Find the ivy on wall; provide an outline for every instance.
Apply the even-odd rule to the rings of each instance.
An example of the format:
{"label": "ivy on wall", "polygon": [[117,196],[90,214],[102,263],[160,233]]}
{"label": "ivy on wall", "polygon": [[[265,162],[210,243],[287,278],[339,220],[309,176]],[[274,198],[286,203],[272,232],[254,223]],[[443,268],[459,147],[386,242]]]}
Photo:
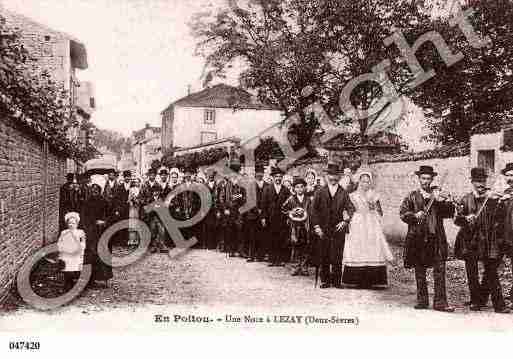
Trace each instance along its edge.
{"label": "ivy on wall", "polygon": [[20,126],[39,138],[47,141],[51,149],[55,152],[80,161],[85,161],[97,155],[96,149],[90,144],[81,144],[78,138],[71,141],[68,137],[69,132],[80,127],[75,107],[70,105],[70,94],[54,82],[46,71],[37,75],[30,74],[29,68],[38,63],[37,59],[33,58],[20,40],[20,34],[5,25],[5,19],[0,16],[0,116],[15,125]]}

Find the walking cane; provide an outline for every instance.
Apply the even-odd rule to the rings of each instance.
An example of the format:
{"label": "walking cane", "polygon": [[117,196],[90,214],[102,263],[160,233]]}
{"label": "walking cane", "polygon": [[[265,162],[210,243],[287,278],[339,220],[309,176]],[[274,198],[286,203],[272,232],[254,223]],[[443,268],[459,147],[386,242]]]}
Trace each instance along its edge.
{"label": "walking cane", "polygon": [[[315,275],[314,288],[317,288],[319,275],[319,269],[320,263],[317,263],[316,264],[315,271]],[[322,236],[316,236],[320,239],[318,240],[322,240]],[[320,262],[320,258],[319,257],[319,262]]]}

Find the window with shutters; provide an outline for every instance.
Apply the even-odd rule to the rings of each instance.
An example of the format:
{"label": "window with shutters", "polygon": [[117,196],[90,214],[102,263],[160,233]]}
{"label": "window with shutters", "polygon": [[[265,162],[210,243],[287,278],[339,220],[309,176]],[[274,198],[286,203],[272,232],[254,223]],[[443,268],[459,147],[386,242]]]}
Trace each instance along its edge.
{"label": "window with shutters", "polygon": [[486,169],[489,174],[493,174],[495,171],[495,151],[493,150],[479,150],[478,153],[478,167],[481,167]]}
{"label": "window with shutters", "polygon": [[215,110],[211,109],[206,109],[204,112],[204,124],[215,124]]}
{"label": "window with shutters", "polygon": [[503,138],[504,142],[504,150],[509,151],[511,151],[513,148],[513,128],[508,128],[504,129],[504,136]]}

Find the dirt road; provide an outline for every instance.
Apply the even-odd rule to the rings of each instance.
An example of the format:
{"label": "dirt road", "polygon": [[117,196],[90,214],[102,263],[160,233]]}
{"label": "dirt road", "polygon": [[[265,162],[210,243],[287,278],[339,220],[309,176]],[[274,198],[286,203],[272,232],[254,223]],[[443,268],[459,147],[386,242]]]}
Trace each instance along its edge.
{"label": "dirt road", "polygon": [[[459,262],[450,263],[448,283],[462,287],[457,291],[451,290],[449,294],[450,303],[458,307],[457,312],[452,314],[429,311],[417,311],[411,308],[415,303],[415,287],[412,273],[397,265],[391,266],[389,273],[390,289],[380,291],[349,289],[314,289],[313,269],[309,277],[291,277],[287,268],[279,267],[267,267],[265,263],[248,263],[240,258],[228,258],[222,253],[203,250],[193,250],[179,259],[171,260],[164,254],[154,254],[136,265],[115,271],[115,277],[110,288],[102,290],[87,290],[71,304],[51,312],[41,312],[20,304],[16,310],[8,311],[0,315],[0,330],[60,331],[79,330],[101,331],[106,330],[147,330],[170,331],[180,328],[184,330],[214,330],[218,328],[249,329],[281,329],[302,328],[352,331],[367,330],[386,332],[396,330],[447,330],[452,331],[513,330],[513,314],[505,315],[494,314],[492,309],[478,313],[471,313],[462,305],[464,286],[463,271]],[[314,316],[319,320],[306,325],[305,316]],[[300,323],[289,322],[292,315],[302,316]],[[244,322],[246,315],[263,322]],[[199,322],[199,317],[208,317],[209,322]],[[161,323],[154,320],[160,314]],[[354,323],[347,323],[346,319],[353,319]],[[338,317],[343,322],[336,323]]]}

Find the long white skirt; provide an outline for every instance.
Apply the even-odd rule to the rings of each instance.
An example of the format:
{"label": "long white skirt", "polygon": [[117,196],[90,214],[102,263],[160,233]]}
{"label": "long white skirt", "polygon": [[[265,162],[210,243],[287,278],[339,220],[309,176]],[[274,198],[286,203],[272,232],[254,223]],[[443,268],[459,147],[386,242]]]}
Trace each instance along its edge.
{"label": "long white skirt", "polygon": [[345,266],[353,266],[357,267],[372,266],[381,266],[386,265],[386,261],[393,261],[393,255],[386,240],[383,230],[381,217],[374,211],[364,212],[366,213],[356,211],[352,219],[349,228],[349,233],[346,237],[343,258],[343,262]]}

